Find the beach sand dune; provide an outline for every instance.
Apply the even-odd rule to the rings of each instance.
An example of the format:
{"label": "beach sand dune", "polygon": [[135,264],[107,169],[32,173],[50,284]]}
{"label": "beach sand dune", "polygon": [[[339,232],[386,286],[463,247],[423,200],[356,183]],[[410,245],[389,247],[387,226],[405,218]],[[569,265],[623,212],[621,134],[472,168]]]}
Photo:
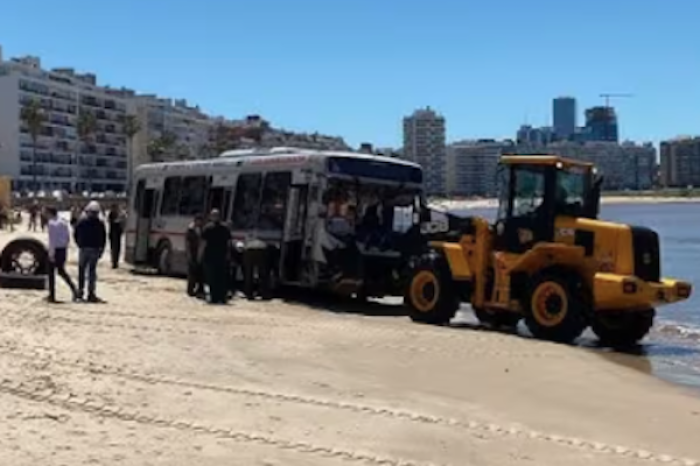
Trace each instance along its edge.
{"label": "beach sand dune", "polygon": [[[125,270],[113,271],[101,264],[99,291],[106,304],[44,304],[43,293],[0,289],[0,404],[0,459],[7,465],[286,465],[520,465],[593,465],[700,464],[700,402],[696,395],[581,348],[534,341],[517,336],[459,328],[436,328],[412,324],[403,316],[369,316],[356,312],[358,307],[313,303],[235,301],[226,307],[211,307],[186,297],[181,280],[134,275]],[[372,305],[373,314],[391,314],[395,307]],[[68,298],[68,291],[62,288],[59,297]]]}

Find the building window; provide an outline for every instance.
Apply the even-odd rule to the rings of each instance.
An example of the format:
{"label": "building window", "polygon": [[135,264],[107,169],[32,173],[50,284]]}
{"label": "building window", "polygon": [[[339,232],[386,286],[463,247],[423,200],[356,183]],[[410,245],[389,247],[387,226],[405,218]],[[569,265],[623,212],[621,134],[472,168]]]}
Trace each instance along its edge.
{"label": "building window", "polygon": [[261,190],[262,178],[262,174],[246,174],[239,176],[236,187],[236,191],[232,215],[232,225],[234,229],[247,229],[254,228],[257,220],[256,215],[259,206]]}
{"label": "building window", "polygon": [[182,179],[178,177],[172,177],[165,180],[160,214],[164,216],[173,215],[177,215],[179,206],[182,183]]}
{"label": "building window", "polygon": [[260,211],[260,218],[258,223],[259,229],[274,230],[281,230],[284,225],[284,216],[288,191],[291,184],[291,172],[277,172],[275,173],[269,173],[265,176]]}

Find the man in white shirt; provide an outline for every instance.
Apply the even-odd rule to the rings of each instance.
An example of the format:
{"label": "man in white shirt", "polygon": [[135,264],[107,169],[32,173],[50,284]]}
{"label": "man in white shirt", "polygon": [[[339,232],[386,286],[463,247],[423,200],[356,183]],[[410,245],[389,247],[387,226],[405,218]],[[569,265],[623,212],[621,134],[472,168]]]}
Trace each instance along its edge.
{"label": "man in white shirt", "polygon": [[78,301],[79,297],[78,290],[65,269],[65,265],[67,257],[67,251],[70,241],[70,230],[68,224],[64,220],[59,218],[56,208],[48,206],[45,210],[48,221],[48,234],[49,266],[48,277],[49,295],[46,300],[51,303],[57,302],[55,294],[56,273],[60,276],[70,288],[72,292],[74,301]]}

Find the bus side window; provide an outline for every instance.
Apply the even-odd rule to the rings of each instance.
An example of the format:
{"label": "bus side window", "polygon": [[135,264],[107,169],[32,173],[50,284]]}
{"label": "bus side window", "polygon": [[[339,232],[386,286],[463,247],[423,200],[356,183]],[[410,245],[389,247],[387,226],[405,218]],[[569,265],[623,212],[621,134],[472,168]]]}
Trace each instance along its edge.
{"label": "bus side window", "polygon": [[207,186],[207,178],[202,176],[183,177],[181,187],[181,192],[178,209],[178,214],[184,216],[193,216],[199,214],[204,214]]}
{"label": "bus side window", "polygon": [[250,229],[255,228],[257,220],[257,214],[259,206],[262,180],[262,175],[258,173],[253,174],[243,174],[239,176],[236,186],[236,191],[232,213],[232,225],[234,229]]}
{"label": "bus side window", "polygon": [[260,209],[260,216],[258,224],[260,229],[271,230],[281,230],[284,225],[286,204],[289,188],[291,184],[291,172],[273,172],[266,175],[263,187],[262,198]]}
{"label": "bus side window", "polygon": [[170,177],[165,180],[161,204],[160,214],[164,216],[173,216],[178,214],[178,210],[180,199],[182,179],[178,177]]}

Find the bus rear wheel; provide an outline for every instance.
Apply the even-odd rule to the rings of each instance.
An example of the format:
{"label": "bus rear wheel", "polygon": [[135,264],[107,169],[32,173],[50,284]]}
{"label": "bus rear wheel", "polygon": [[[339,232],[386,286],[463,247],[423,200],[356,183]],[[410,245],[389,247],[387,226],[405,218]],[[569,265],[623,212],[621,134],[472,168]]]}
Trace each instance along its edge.
{"label": "bus rear wheel", "polygon": [[420,259],[412,272],[405,295],[404,301],[408,309],[410,318],[415,322],[436,325],[443,325],[449,323],[456,313],[459,307],[459,300],[449,267],[444,258],[427,256]]}

